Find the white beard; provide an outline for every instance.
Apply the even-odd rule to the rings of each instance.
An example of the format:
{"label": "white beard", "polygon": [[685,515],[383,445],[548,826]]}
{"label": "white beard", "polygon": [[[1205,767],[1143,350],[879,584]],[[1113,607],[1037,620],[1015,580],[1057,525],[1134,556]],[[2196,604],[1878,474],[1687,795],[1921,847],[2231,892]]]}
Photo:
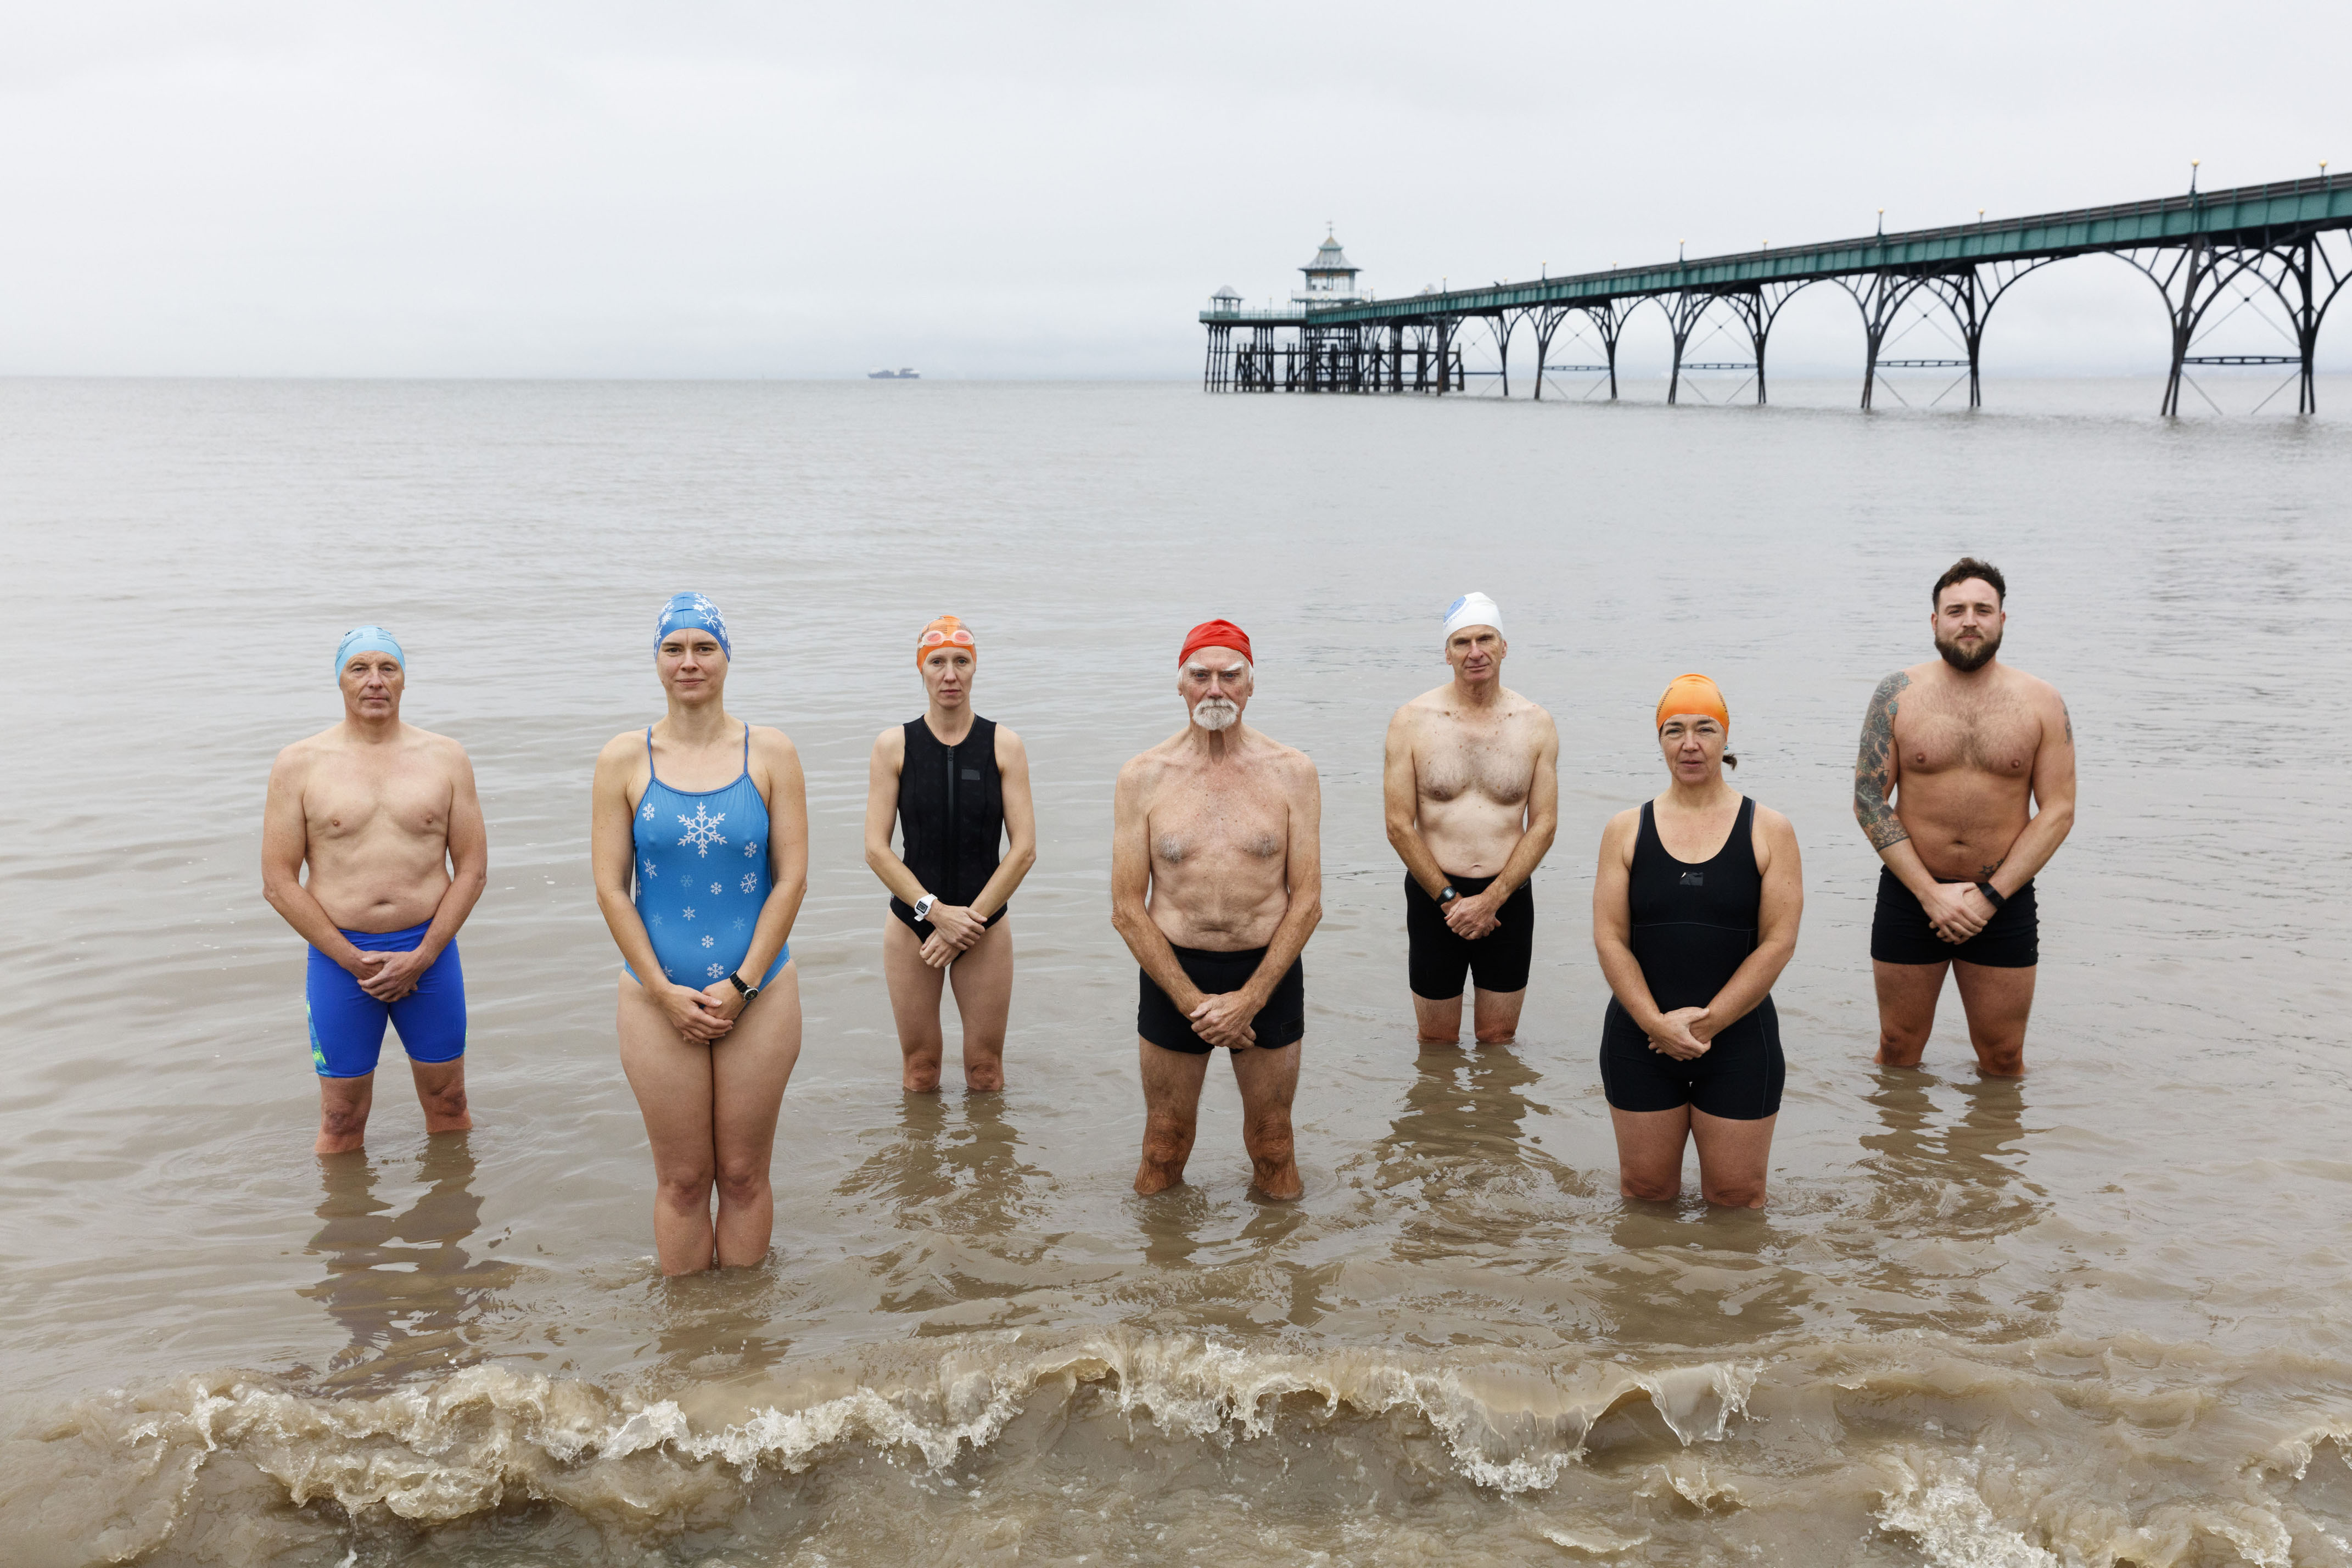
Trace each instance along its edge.
{"label": "white beard", "polygon": [[1240,717],[1240,708],[1229,699],[1210,698],[1202,700],[1192,710],[1192,721],[1202,729],[1213,733],[1223,731],[1236,723]]}

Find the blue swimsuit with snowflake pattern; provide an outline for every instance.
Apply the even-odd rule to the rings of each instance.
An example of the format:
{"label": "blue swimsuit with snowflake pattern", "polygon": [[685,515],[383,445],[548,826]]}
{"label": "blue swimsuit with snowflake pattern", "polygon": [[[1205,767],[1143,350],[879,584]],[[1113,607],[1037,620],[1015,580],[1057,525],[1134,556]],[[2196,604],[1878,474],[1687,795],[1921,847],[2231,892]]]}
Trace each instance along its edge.
{"label": "blue swimsuit with snowflake pattern", "polygon": [[[668,787],[653,771],[652,728],[646,730],[649,782],[632,821],[635,854],[634,901],[667,978],[698,990],[734,973],[747,957],[755,924],[772,887],[767,843],[770,818],[764,802],[748,771],[749,725],[745,730],[743,771],[737,780],[715,791],[689,792]],[[756,984],[765,987],[791,957],[788,943]]]}

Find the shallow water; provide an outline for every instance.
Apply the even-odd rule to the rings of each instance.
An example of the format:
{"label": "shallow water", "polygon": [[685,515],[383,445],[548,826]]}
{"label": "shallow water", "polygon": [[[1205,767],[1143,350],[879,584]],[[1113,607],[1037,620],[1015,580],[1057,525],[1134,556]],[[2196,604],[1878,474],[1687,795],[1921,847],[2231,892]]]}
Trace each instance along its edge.
{"label": "shallow water", "polygon": [[[0,382],[9,786],[0,797],[0,1530],[18,1561],[278,1563],[1537,1563],[1985,1564],[2352,1563],[2352,1161],[2344,1154],[2347,735],[2326,699],[2352,677],[2352,426],[2337,416],[2158,422],[2146,385],[1998,386],[1986,414],[1849,414],[1845,388],[1778,387],[1771,410],[1212,396],[1170,385],[511,384]],[[797,931],[808,1041],[781,1124],[777,1254],[761,1271],[662,1283],[650,1258],[648,1161],[610,1037],[615,959],[588,893],[586,781],[599,742],[659,711],[646,635],[661,598],[686,584],[712,593],[734,631],[733,710],[790,731],[809,766],[815,869]],[[1132,967],[1106,919],[1109,789],[1118,763],[1181,722],[1168,668],[1181,627],[1222,613],[1259,649],[1254,721],[1317,758],[1325,787],[1326,920],[1310,946],[1299,1204],[1251,1198],[1229,1076],[1213,1072],[1189,1185],[1138,1201]],[[1731,700],[1742,785],[1796,821],[1810,892],[1802,942],[1777,993],[1790,1068],[1767,1212],[1622,1204],[1594,1062],[1602,1003],[1585,906],[1601,823],[1660,785],[1644,716],[1664,679],[1710,671]],[[1865,921],[1876,864],[1847,811],[1855,730],[1875,679],[1927,653],[1927,584],[1965,550],[2011,574],[2010,658],[2066,693],[2083,745],[2080,824],[2041,881],[2044,961],[2024,1083],[1977,1082],[1951,998],[1923,1073],[1874,1069]],[[298,941],[259,900],[257,826],[271,753],[337,716],[328,655],[347,625],[390,624],[412,654],[407,717],[469,746],[490,823],[491,889],[465,931],[477,1131],[430,1144],[392,1056],[364,1159],[315,1161]],[[1012,914],[1021,966],[1004,1096],[902,1097],[878,960],[884,896],[857,858],[867,745],[920,707],[908,639],[950,608],[982,637],[979,707],[1027,738],[1038,789],[1042,855]],[[1404,989],[1400,874],[1380,826],[1379,744],[1393,705],[1438,681],[1437,611],[1473,585],[1502,600],[1512,637],[1507,679],[1560,719],[1563,795],[1523,1035],[1514,1049],[1417,1050]]]}

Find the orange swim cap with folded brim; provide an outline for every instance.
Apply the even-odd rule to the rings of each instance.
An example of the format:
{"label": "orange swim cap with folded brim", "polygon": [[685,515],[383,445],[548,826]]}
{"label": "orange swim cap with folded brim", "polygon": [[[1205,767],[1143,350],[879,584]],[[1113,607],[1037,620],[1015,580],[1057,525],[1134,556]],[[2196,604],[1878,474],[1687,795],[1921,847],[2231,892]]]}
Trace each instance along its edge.
{"label": "orange swim cap with folded brim", "polygon": [[954,615],[944,615],[931,621],[919,635],[916,656],[919,668],[922,666],[930,652],[945,647],[960,647],[976,656],[976,642],[972,634]]}
{"label": "orange swim cap with folded brim", "polygon": [[1679,714],[1702,714],[1714,717],[1727,733],[1728,727],[1727,707],[1717,684],[1703,674],[1685,673],[1671,682],[1658,701],[1655,715],[1656,727],[1661,728],[1669,717]]}

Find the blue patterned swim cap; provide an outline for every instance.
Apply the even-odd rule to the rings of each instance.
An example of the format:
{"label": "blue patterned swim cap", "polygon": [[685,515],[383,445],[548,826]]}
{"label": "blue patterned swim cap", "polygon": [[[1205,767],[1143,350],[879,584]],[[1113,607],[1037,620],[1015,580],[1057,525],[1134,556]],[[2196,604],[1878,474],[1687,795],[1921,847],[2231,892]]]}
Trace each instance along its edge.
{"label": "blue patterned swim cap", "polygon": [[340,642],[334,659],[333,671],[337,682],[353,653],[372,651],[389,652],[405,672],[404,655],[400,646],[388,631],[377,626],[364,626],[347,632]]}
{"label": "blue patterned swim cap", "polygon": [[657,651],[662,640],[672,631],[683,626],[697,627],[709,631],[731,662],[731,647],[722,616],[715,604],[703,595],[696,592],[682,592],[671,596],[657,618],[656,642]]}

